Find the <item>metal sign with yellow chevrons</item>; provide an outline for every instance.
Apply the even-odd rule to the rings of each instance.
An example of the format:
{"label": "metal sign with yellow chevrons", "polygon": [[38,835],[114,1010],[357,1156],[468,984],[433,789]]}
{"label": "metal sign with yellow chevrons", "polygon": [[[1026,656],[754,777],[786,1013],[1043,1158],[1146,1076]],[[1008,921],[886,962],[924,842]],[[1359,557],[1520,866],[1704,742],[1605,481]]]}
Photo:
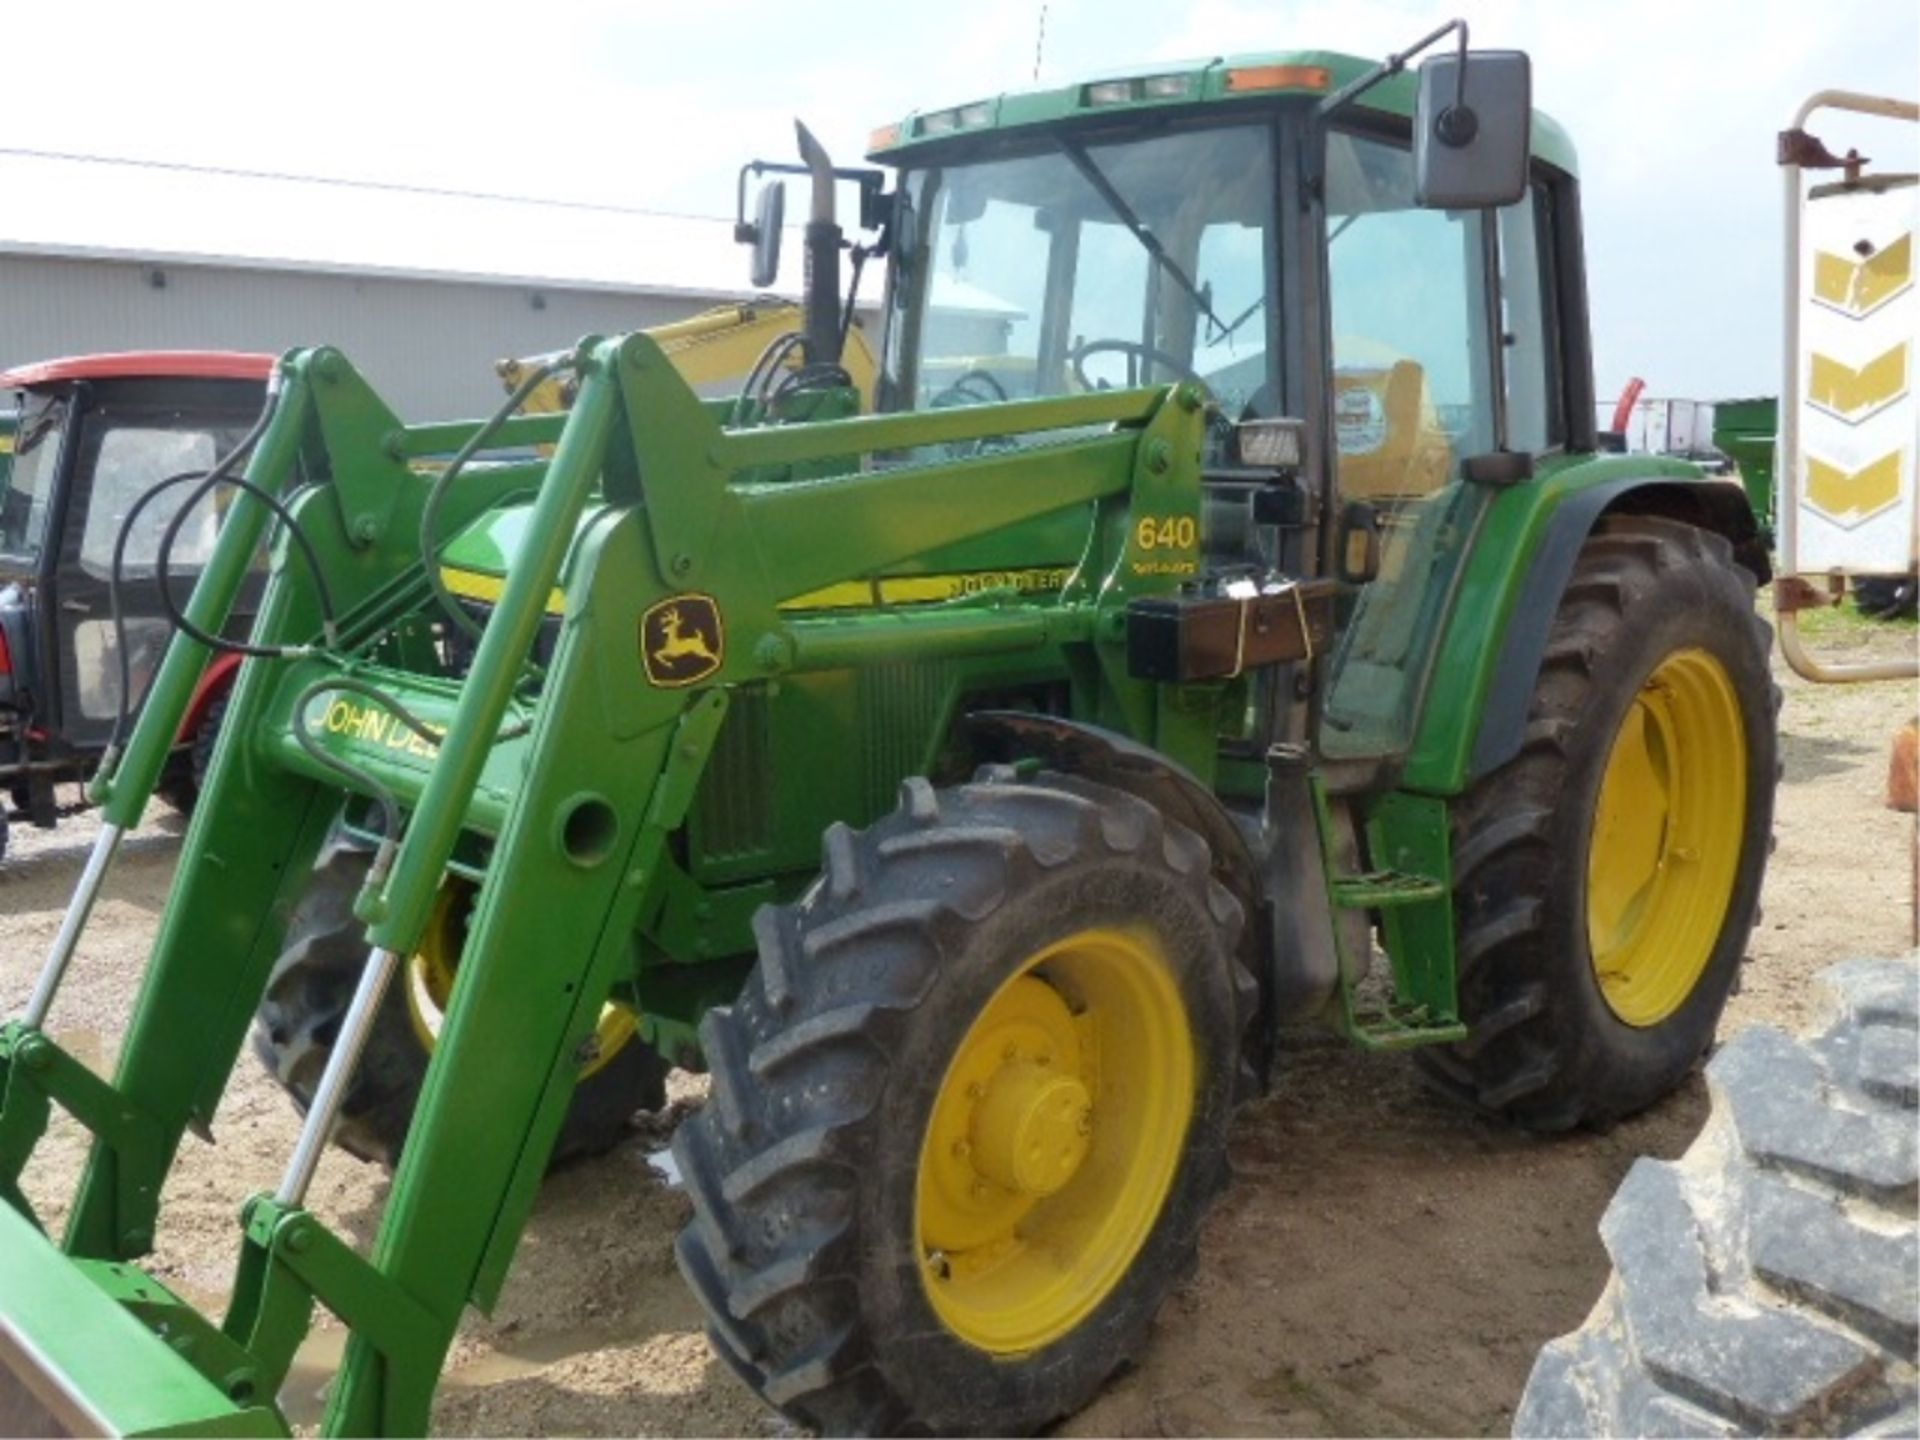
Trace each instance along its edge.
{"label": "metal sign with yellow chevrons", "polygon": [[1817,352],[1810,357],[1808,402],[1854,424],[1905,396],[1909,387],[1909,367],[1912,345],[1903,341],[1857,369]]}
{"label": "metal sign with yellow chevrons", "polygon": [[1913,369],[1920,346],[1920,299],[1914,283],[1915,185],[1906,177],[1885,177],[1875,183],[1821,186],[1806,198],[1801,256],[1800,430],[1802,465],[1797,500],[1797,566],[1804,574],[1832,571],[1866,574],[1906,571],[1915,561],[1916,456],[1920,456],[1920,411],[1913,402]]}

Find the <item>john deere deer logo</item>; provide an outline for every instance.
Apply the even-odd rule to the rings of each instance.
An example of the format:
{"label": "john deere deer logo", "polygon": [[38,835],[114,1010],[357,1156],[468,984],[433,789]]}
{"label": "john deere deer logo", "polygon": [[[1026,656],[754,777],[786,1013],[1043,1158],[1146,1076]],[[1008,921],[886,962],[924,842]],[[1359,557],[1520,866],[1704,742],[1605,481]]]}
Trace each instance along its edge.
{"label": "john deere deer logo", "polygon": [[657,603],[644,613],[641,628],[642,658],[650,684],[672,689],[698,683],[719,669],[724,659],[724,630],[717,602],[705,594],[685,593]]}

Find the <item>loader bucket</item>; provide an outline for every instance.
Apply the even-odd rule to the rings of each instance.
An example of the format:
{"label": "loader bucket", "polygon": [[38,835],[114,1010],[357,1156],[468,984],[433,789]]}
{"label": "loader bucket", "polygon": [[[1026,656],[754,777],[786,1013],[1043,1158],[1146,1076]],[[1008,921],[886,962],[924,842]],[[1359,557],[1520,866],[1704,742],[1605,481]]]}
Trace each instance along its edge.
{"label": "loader bucket", "polygon": [[269,1397],[252,1396],[243,1369],[232,1370],[225,1390],[194,1364],[196,1359],[217,1369],[228,1354],[245,1355],[189,1306],[131,1264],[69,1259],[12,1206],[0,1202],[0,1428],[0,1435],[285,1436],[288,1431]]}

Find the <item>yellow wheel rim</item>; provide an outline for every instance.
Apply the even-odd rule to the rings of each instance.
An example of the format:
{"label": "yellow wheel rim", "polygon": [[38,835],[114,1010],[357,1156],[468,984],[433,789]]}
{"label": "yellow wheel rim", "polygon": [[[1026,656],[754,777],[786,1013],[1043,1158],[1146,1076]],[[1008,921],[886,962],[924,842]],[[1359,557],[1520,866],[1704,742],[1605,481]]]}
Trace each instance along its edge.
{"label": "yellow wheel rim", "polygon": [[1040,1349],[1076,1328],[1124,1278],[1149,1237],[1179,1168],[1194,1105],[1196,1065],[1184,1001],[1158,940],[1141,930],[1095,929],[1056,942],[1029,959],[994,995],[959,1043],[943,1079],[920,1152],[916,1228],[926,1290],[937,1316],[962,1340],[996,1355]]}
{"label": "yellow wheel rim", "polygon": [[1667,656],[1637,694],[1613,742],[1594,820],[1588,866],[1587,921],[1591,959],[1606,1002],[1622,1021],[1637,1028],[1655,1025],[1678,1010],[1695,988],[1719,940],[1739,867],[1745,831],[1747,764],[1746,735],[1737,694],[1724,666],[1704,649],[1686,649]]}
{"label": "yellow wheel rim", "polygon": [[[452,880],[442,887],[419,948],[406,969],[406,994],[409,1017],[417,1038],[429,1055],[436,1049],[455,979],[476,889],[466,881]],[[593,1036],[588,1041],[577,1079],[583,1081],[607,1065],[637,1032],[638,1018],[630,1006],[611,1000],[603,1008]]]}

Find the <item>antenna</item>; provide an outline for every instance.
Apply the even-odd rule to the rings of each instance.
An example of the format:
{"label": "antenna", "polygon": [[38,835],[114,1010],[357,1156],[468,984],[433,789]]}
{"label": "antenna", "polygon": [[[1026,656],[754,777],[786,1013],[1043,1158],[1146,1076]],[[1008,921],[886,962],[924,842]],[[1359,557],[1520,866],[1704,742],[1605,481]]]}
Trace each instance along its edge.
{"label": "antenna", "polygon": [[1042,0],[1039,10],[1033,73],[1034,82],[1038,82],[1042,65],[1046,28],[1047,4]]}

